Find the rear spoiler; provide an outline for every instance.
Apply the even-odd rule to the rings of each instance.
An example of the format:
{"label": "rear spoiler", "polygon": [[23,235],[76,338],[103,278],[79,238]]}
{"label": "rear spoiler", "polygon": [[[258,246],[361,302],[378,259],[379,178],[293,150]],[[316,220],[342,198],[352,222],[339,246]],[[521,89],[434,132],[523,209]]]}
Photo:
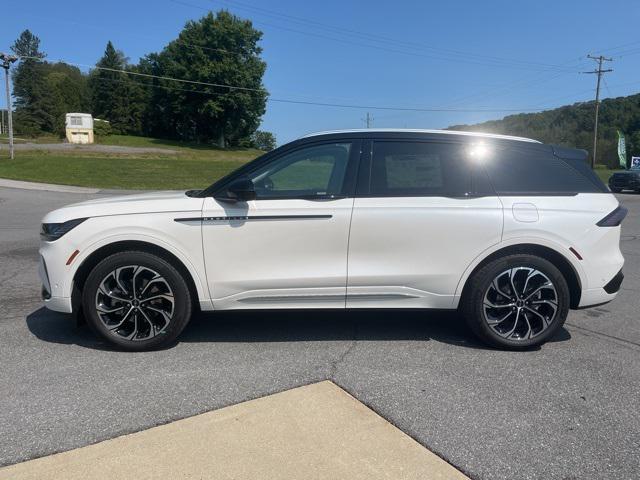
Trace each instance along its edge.
{"label": "rear spoiler", "polygon": [[581,160],[588,164],[588,160],[589,154],[587,150],[571,148],[560,146],[555,145],[551,145],[554,155],[560,158],[567,160]]}

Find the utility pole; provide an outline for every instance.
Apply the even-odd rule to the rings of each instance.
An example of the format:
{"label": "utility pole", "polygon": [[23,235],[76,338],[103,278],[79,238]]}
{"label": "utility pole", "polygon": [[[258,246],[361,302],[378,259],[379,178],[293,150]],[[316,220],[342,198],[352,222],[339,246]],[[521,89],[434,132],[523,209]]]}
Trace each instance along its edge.
{"label": "utility pole", "polygon": [[612,62],[612,58],[607,58],[601,55],[597,56],[587,55],[587,57],[592,59],[598,63],[598,67],[595,71],[581,72],[588,74],[597,74],[597,80],[595,104],[594,140],[593,144],[592,167],[594,170],[596,161],[598,137],[598,128],[599,106],[600,87],[602,75],[605,73],[614,71],[611,69],[607,69],[603,70],[602,66],[604,61]]}
{"label": "utility pole", "polygon": [[8,55],[4,53],[0,53],[0,60],[2,63],[0,66],[5,69],[5,83],[6,91],[7,109],[8,123],[9,143],[10,159],[14,160],[13,124],[12,126],[12,110],[10,94],[9,79],[9,70],[12,63],[18,60],[18,57],[13,55]]}
{"label": "utility pole", "polygon": [[366,126],[367,129],[371,128],[371,126],[373,122],[373,118],[370,114],[368,111],[364,119],[361,119],[365,122]]}

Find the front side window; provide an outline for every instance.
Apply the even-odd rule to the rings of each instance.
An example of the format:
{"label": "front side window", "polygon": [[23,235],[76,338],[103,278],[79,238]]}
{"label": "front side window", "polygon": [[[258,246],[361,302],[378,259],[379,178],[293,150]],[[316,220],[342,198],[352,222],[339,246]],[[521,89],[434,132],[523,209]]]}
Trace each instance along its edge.
{"label": "front side window", "polygon": [[374,142],[371,175],[370,193],[374,195],[393,196],[466,196],[471,190],[471,182],[472,174],[467,152],[463,145],[440,143],[386,141]]}
{"label": "front side window", "polygon": [[351,150],[351,143],[336,143],[306,147],[284,155],[270,162],[266,165],[251,173],[249,177],[253,182],[256,191],[257,199],[323,197],[341,194]]}

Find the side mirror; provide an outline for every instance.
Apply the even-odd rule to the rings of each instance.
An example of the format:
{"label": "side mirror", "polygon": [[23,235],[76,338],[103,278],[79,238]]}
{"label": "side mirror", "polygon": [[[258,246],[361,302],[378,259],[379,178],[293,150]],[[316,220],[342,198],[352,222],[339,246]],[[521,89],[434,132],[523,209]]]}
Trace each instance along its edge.
{"label": "side mirror", "polygon": [[253,182],[247,177],[241,177],[232,182],[221,195],[215,195],[218,200],[230,202],[255,200],[256,196],[256,191]]}

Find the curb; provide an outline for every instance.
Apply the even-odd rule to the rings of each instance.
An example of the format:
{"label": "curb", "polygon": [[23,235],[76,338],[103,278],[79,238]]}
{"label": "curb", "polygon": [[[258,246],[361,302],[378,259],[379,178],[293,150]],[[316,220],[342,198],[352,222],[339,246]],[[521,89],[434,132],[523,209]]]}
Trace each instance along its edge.
{"label": "curb", "polygon": [[0,178],[0,187],[29,190],[35,190],[56,192],[65,193],[90,194],[123,194],[136,193],[141,191],[132,190],[104,189],[84,187],[43,183],[23,181]]}

